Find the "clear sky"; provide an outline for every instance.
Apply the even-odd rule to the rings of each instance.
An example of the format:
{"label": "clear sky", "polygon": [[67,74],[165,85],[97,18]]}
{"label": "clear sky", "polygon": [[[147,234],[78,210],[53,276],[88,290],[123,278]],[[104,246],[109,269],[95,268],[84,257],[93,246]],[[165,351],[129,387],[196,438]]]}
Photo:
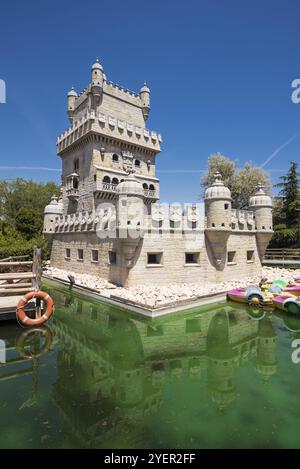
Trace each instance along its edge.
{"label": "clear sky", "polygon": [[[0,178],[30,177],[36,180],[60,180],[60,159],[55,154],[55,137],[69,126],[66,111],[66,94],[72,84],[79,91],[89,82],[91,65],[98,55],[108,78],[137,92],[145,79],[151,88],[151,113],[146,127],[162,132],[164,141],[161,154],[157,158],[157,173],[161,180],[161,201],[196,201],[198,197],[200,173],[205,169],[208,155],[214,152],[220,152],[236,160],[242,166],[247,160],[261,166],[275,151],[275,156],[266,166],[274,180],[286,170],[290,159],[299,160],[300,134],[292,139],[300,130],[300,106],[291,102],[291,81],[300,77],[300,2],[295,0],[152,0],[147,2],[140,0],[86,0],[16,1],[1,2],[0,15],[0,79],[5,80],[7,88],[7,104],[0,104]],[[24,169],[23,167],[52,169]]]}

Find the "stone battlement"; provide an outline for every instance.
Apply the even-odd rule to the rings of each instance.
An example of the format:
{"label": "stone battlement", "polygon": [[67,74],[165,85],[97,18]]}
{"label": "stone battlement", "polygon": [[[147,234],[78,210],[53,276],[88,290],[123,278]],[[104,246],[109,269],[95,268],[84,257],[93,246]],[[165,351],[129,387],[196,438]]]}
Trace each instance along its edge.
{"label": "stone battlement", "polygon": [[[146,230],[153,229],[154,232],[161,228],[163,232],[181,230],[187,227],[192,223],[193,230],[203,230],[207,228],[206,219],[201,204],[187,204],[183,207],[179,204],[152,204],[152,213],[149,215],[144,215],[142,229]],[[116,223],[116,210],[115,205],[111,204],[109,208],[106,202],[105,207],[97,211],[84,211],[66,215],[60,215],[55,218],[55,232],[65,233],[74,232],[96,231],[107,223],[112,226]],[[231,210],[237,226],[232,227],[232,231],[255,231],[253,216],[253,212],[245,210]]]}
{"label": "stone battlement", "polygon": [[58,137],[56,142],[58,154],[67,148],[89,132],[93,131],[109,137],[113,137],[136,145],[140,145],[160,152],[160,143],[162,142],[162,138],[161,134],[142,127],[138,127],[128,122],[114,118],[101,112],[95,114],[95,111],[91,111],[86,113],[79,121],[75,123]]}

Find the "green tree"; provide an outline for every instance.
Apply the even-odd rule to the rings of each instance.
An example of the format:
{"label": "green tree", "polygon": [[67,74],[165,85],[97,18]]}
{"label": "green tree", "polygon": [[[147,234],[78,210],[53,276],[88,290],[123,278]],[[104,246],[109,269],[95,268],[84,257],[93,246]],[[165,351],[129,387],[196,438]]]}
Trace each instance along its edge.
{"label": "green tree", "polygon": [[1,215],[5,217],[11,224],[15,224],[16,217],[18,212],[21,208],[34,208],[37,217],[43,218],[44,207],[48,204],[53,194],[58,196],[60,189],[58,185],[52,182],[49,182],[45,184],[38,183],[30,180],[29,181],[19,178],[13,181],[1,181],[0,186]]}
{"label": "green tree", "polygon": [[287,227],[290,228],[296,226],[298,223],[298,214],[297,210],[299,203],[299,181],[298,164],[292,160],[290,163],[290,167],[287,174],[280,177],[281,180],[282,181],[274,186],[281,188],[279,195],[282,199],[282,208],[281,213],[282,217],[285,221]]}
{"label": "green tree", "polygon": [[204,174],[201,181],[201,185],[204,193],[207,188],[213,183],[215,179],[214,175],[219,171],[222,176],[222,178],[225,185],[229,187],[232,183],[232,181],[236,171],[236,163],[220,153],[216,153],[209,156],[208,161],[208,170]]}
{"label": "green tree", "polygon": [[44,208],[49,202],[53,194],[59,195],[60,189],[58,185],[52,182],[44,184],[28,181],[21,179],[17,179],[14,181],[0,181],[0,259],[12,255],[32,255],[34,244],[42,247],[43,257],[45,259],[49,256],[47,242],[43,237],[42,232]]}
{"label": "green tree", "polygon": [[34,208],[30,208],[22,207],[17,212],[15,221],[16,223],[16,228],[18,232],[25,237],[25,239],[29,240],[40,234],[43,224],[41,217],[37,215]]}
{"label": "green tree", "polygon": [[214,176],[217,171],[221,174],[224,183],[231,191],[233,202],[233,207],[236,208],[243,209],[248,207],[249,199],[254,193],[257,185],[260,183],[264,186],[267,192],[271,192],[272,183],[267,173],[261,167],[256,167],[249,163],[246,163],[243,168],[239,169],[236,166],[235,162],[223,155],[218,153],[210,156],[208,160],[208,169],[202,178],[201,184],[204,196],[206,188],[210,186],[214,181]]}

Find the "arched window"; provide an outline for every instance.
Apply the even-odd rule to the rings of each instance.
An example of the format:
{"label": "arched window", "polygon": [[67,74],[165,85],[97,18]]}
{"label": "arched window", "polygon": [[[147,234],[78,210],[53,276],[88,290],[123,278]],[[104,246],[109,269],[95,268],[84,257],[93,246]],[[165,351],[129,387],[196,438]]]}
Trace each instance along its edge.
{"label": "arched window", "polygon": [[113,182],[111,183],[116,185],[119,184],[119,180],[118,179],[114,177],[111,182]]}
{"label": "arched window", "polygon": [[79,169],[79,158],[75,158],[74,163],[74,171],[80,170]]}
{"label": "arched window", "polygon": [[110,177],[108,176],[104,176],[103,181],[105,183],[110,183]]}
{"label": "arched window", "polygon": [[148,185],[145,183],[143,183],[143,189],[146,190],[148,189]]}
{"label": "arched window", "polygon": [[134,163],[136,167],[140,167],[140,160],[136,159],[135,158],[135,163]]}
{"label": "arched window", "polygon": [[153,190],[154,192],[155,188],[153,184],[152,184],[149,185],[149,190]]}
{"label": "arched window", "polygon": [[113,154],[112,157],[112,161],[117,162],[119,161],[119,157],[118,154]]}

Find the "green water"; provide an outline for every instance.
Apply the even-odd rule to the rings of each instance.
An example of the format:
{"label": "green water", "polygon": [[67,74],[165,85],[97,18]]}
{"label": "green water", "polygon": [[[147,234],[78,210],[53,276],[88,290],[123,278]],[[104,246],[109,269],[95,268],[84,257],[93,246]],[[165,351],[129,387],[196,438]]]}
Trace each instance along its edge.
{"label": "green water", "polygon": [[[38,331],[25,338],[23,330],[14,324],[0,325],[0,339],[5,340],[7,348],[7,363],[0,365],[0,448],[261,448],[300,448],[300,365],[292,362],[292,341],[300,337],[300,320],[292,320],[283,315],[258,310],[254,320],[247,309],[235,304],[224,303],[154,320],[145,320],[87,298],[48,284],[44,288],[52,295],[56,304],[56,312],[43,335]],[[43,352],[45,341],[47,350]]]}

